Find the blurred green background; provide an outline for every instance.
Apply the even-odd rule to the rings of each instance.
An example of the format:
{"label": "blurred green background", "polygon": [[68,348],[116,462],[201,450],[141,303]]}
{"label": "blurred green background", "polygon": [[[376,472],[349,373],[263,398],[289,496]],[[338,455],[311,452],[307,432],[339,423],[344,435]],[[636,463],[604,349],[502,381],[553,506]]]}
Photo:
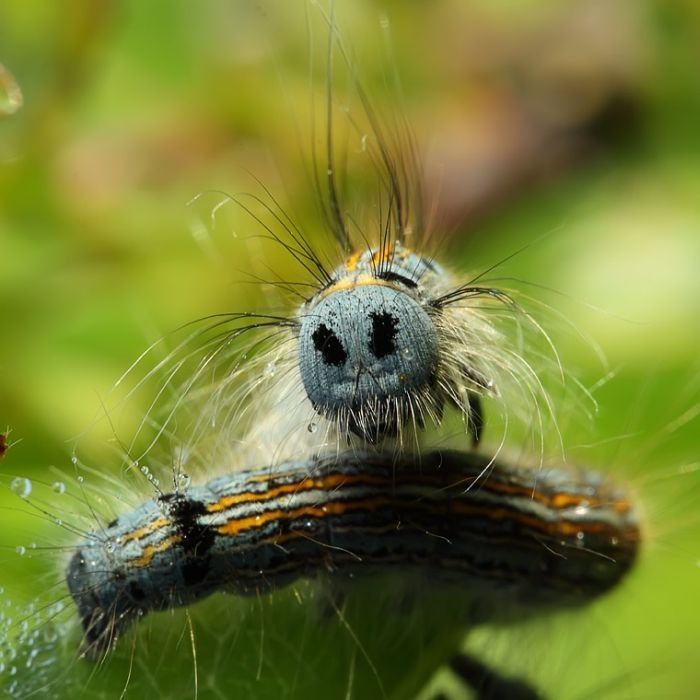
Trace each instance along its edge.
{"label": "blurred green background", "polygon": [[[700,10],[696,2],[530,1],[337,2],[338,24],[353,65],[380,114],[404,114],[420,141],[427,208],[444,237],[444,254],[455,268],[476,272],[528,245],[502,268],[502,274],[542,286],[522,289],[555,309],[578,333],[557,322],[550,329],[567,365],[600,402],[592,420],[580,420],[573,405],[560,410],[565,444],[573,461],[594,465],[627,480],[644,505],[650,542],[638,571],[623,590],[575,617],[473,636],[468,647],[510,670],[527,674],[554,698],[695,698],[700,690],[697,645],[700,638],[699,403],[700,277]],[[266,308],[266,287],[250,284],[246,271],[265,277],[267,264],[292,279],[297,272],[282,255],[262,261],[255,223],[243,211],[229,206],[213,224],[208,217],[223,193],[260,192],[253,175],[268,186],[313,240],[324,241],[308,176],[311,107],[322,108],[326,33],[322,13],[314,3],[203,0],[45,3],[4,0],[0,11],[0,206],[0,430],[8,425],[10,448],[0,467],[7,483],[16,474],[51,483],[50,466],[68,467],[75,437],[80,435],[80,456],[90,465],[117,464],[106,444],[112,433],[104,420],[88,432],[116,380],[148,344],[184,322],[215,312]],[[32,600],[45,586],[46,558],[15,554],[16,544],[52,541],[51,524],[18,512],[15,496],[7,489],[0,495],[1,585],[8,606]],[[387,672],[387,696],[409,698],[446,651],[374,661]],[[161,690],[172,666],[155,656],[135,670],[133,689]],[[328,687],[331,664],[311,648],[299,654],[314,659],[320,696],[342,697],[347,679]],[[128,436],[154,397],[133,397],[120,414],[118,429]],[[70,697],[85,670],[72,660],[54,687],[55,697]],[[257,669],[224,657],[217,669],[242,675],[253,698]],[[356,195],[372,188],[372,173],[352,172],[348,206],[363,209]],[[91,681],[109,698],[123,682],[124,665]],[[252,623],[273,631],[280,611],[295,604],[285,596]],[[441,671],[430,686],[463,697],[450,675]],[[226,685],[215,677],[202,684],[202,697],[216,697]],[[335,100],[342,113],[348,72],[340,69]],[[284,678],[274,640],[263,660]],[[13,76],[24,95],[21,108],[8,97]],[[327,643],[331,658],[347,653],[347,640]],[[206,657],[215,644],[204,632],[199,654]],[[362,145],[350,131],[344,148],[351,154]],[[416,648],[396,643],[406,656]]]}

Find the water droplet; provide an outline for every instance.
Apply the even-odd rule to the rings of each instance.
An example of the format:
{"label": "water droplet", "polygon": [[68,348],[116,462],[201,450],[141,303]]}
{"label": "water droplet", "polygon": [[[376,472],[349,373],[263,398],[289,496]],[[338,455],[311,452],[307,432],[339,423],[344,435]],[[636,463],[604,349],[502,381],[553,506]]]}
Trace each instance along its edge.
{"label": "water droplet", "polygon": [[64,482],[60,481],[55,481],[52,485],[52,489],[55,493],[60,494],[64,494],[66,490],[66,486]]}
{"label": "water droplet", "polygon": [[317,432],[318,427],[317,423],[313,422],[312,422],[308,424],[307,428],[308,432],[313,433]]}
{"label": "water droplet", "polygon": [[24,477],[15,477],[12,481],[10,487],[13,492],[21,498],[28,498],[31,493],[32,489],[32,483],[28,478]]}
{"label": "water droplet", "polygon": [[191,478],[189,474],[185,473],[179,473],[176,477],[176,488],[179,492],[188,488],[191,482]]}
{"label": "water droplet", "polygon": [[82,475],[78,475],[77,477],[77,481],[79,484],[83,484],[84,482],[84,478]]}
{"label": "water droplet", "polygon": [[276,373],[277,369],[275,361],[271,361],[267,363],[264,371],[264,375],[269,378],[274,377]]}
{"label": "water droplet", "polygon": [[26,547],[22,546],[23,545],[19,545],[15,547],[15,550],[18,555],[23,556],[26,552]]}

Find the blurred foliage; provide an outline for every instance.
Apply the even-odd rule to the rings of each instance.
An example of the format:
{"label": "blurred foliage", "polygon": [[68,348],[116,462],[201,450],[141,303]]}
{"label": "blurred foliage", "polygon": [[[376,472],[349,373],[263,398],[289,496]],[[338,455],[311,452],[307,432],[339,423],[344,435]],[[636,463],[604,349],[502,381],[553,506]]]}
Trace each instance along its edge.
{"label": "blurred foliage", "polygon": [[[425,146],[425,189],[445,233],[444,255],[466,270],[482,270],[527,245],[498,272],[539,286],[523,289],[547,304],[600,347],[607,364],[576,333],[552,331],[566,364],[599,401],[599,413],[586,425],[573,405],[561,408],[565,444],[572,460],[601,466],[628,480],[646,506],[650,543],[639,571],[624,589],[578,617],[474,636],[469,647],[535,679],[555,697],[696,697],[700,674],[696,663],[700,575],[697,468],[700,306],[700,7],[694,2],[485,2],[337,2],[338,23],[352,61],[379,114],[403,113]],[[223,193],[261,191],[255,178],[266,184],[313,240],[324,240],[308,175],[313,113],[322,121],[327,32],[316,4],[225,0],[27,2],[5,0],[0,10],[0,222],[0,428],[11,428],[2,472],[51,482],[50,465],[69,466],[73,440],[80,434],[80,455],[93,466],[114,462],[105,447],[112,429],[106,420],[92,426],[115,381],[149,343],[186,321],[219,311],[267,308],[266,286],[250,284],[249,272],[267,278],[267,265],[293,278],[282,253],[261,254],[254,220],[231,206],[212,224],[208,217]],[[11,598],[29,600],[42,589],[42,561],[14,555],[17,541],[50,537],[49,525],[18,516],[10,492],[0,495],[3,555],[0,583]],[[151,399],[131,400],[119,418],[119,431],[132,431]],[[348,175],[350,204],[373,185],[371,174]],[[403,666],[429,675],[431,665],[405,656],[390,675],[396,684]],[[290,601],[283,599],[264,622],[269,631]],[[336,100],[342,109],[347,80],[339,70]],[[169,666],[153,659],[153,688]],[[460,693],[445,672],[434,683]],[[23,94],[23,105],[12,99],[13,77]],[[104,671],[106,688],[124,678]],[[400,101],[392,85],[394,69],[400,77]],[[219,667],[239,672],[232,658]],[[352,134],[343,134],[352,161]]]}

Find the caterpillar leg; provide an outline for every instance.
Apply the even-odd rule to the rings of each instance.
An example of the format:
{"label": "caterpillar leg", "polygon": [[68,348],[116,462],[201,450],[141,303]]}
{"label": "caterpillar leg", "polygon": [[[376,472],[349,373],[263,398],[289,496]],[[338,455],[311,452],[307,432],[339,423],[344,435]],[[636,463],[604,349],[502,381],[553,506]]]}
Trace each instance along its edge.
{"label": "caterpillar leg", "polygon": [[[533,688],[525,681],[503,675],[472,656],[464,653],[459,653],[452,658],[449,665],[451,669],[467,687],[473,691],[475,700],[546,700],[544,695]],[[434,700],[448,700],[447,696],[441,693],[432,698]]]}
{"label": "caterpillar leg", "polygon": [[477,447],[481,439],[484,423],[483,407],[480,396],[469,393],[468,398],[469,408],[468,425],[472,438],[472,446]]}

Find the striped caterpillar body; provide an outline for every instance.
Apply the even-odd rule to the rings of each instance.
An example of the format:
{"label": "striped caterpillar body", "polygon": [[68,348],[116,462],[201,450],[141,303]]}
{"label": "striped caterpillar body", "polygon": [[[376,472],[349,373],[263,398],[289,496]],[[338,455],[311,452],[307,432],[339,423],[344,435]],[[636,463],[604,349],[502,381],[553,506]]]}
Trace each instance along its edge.
{"label": "striped caterpillar body", "polygon": [[84,631],[83,652],[94,659],[104,653],[130,624],[150,611],[183,606],[221,590],[239,594],[258,594],[284,586],[299,578],[330,574],[335,578],[394,571],[421,574],[435,586],[452,585],[473,598],[477,618],[492,621],[512,615],[521,617],[547,610],[583,605],[616,585],[635,562],[640,533],[634,509],[624,493],[594,472],[544,468],[535,471],[495,462],[472,453],[436,452],[423,454],[419,463],[386,455],[353,453],[234,473],[147,502],[91,535],[75,552],[65,573]]}

